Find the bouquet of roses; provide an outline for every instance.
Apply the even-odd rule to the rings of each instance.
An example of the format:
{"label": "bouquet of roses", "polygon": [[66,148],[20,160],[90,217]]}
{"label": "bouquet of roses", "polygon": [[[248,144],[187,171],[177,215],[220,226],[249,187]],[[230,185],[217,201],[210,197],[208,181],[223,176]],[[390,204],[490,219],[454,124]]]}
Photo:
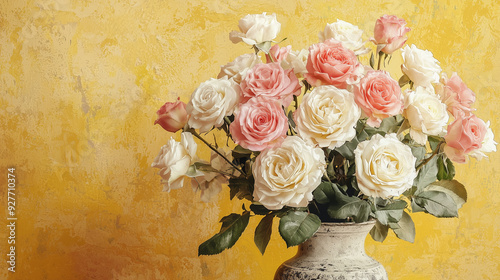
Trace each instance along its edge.
{"label": "bouquet of roses", "polygon": [[[252,51],[223,66],[218,76],[202,83],[192,94],[189,102],[168,102],[160,108],[156,122],[169,132],[183,131],[180,143],[172,139],[162,148],[152,166],[160,169],[164,191],[180,188],[189,179],[194,191],[200,191],[202,201],[210,201],[227,183],[231,197],[249,201],[242,205],[242,213],[233,213],[223,218],[220,232],[199,246],[199,254],[215,254],[233,246],[247,226],[250,218],[262,217],[255,231],[255,243],[263,254],[269,241],[274,218],[279,219],[279,233],[289,246],[298,245],[312,236],[323,222],[363,222],[376,218],[376,224],[370,233],[375,240],[384,241],[390,228],[399,238],[413,242],[416,231],[409,212],[424,212],[440,217],[458,217],[458,210],[467,200],[466,188],[454,178],[454,163],[466,163],[470,156],[480,160],[488,152],[497,151],[490,124],[473,115],[475,96],[456,73],[446,76],[431,52],[406,45],[406,33],[410,31],[403,19],[385,15],[376,21],[372,41],[374,50],[367,48],[359,27],[340,20],[327,26],[319,35],[319,41],[307,49],[293,50],[291,45],[281,47],[274,41],[282,27],[274,14],[245,15],[239,22],[239,31],[231,31],[230,38],[233,43],[243,42],[253,47]],[[400,48],[403,61],[399,78],[382,69]],[[227,135],[225,148],[204,139],[215,128]],[[209,162],[197,158],[195,137],[213,151]],[[369,65],[363,65],[358,58],[365,55]]]}

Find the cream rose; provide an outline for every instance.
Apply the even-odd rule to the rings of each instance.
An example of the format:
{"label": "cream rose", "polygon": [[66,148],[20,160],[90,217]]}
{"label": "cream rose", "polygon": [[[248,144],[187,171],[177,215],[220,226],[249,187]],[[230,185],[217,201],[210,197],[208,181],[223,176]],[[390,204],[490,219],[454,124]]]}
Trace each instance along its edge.
{"label": "cream rose", "polygon": [[239,56],[233,61],[223,66],[221,66],[221,70],[217,78],[221,78],[227,76],[229,80],[232,78],[235,82],[239,84],[244,76],[245,76],[246,72],[250,69],[256,64],[261,62],[259,56],[253,53],[248,54],[244,54]]}
{"label": "cream rose", "polygon": [[229,79],[226,76],[220,79],[211,79],[201,84],[191,95],[191,99],[187,105],[186,109],[189,115],[188,125],[194,129],[198,129],[202,132],[208,132],[213,126],[220,127],[224,121],[224,117],[232,114],[236,106],[239,102],[240,92],[240,88],[234,81]]}
{"label": "cream rose", "polygon": [[337,22],[333,23],[327,24],[324,30],[318,34],[320,42],[324,42],[324,41],[332,38],[338,41],[342,42],[345,48],[352,50],[356,55],[361,55],[369,52],[370,50],[365,47],[365,43],[362,38],[363,31],[356,26],[350,23],[337,19]]}
{"label": "cream rose", "polygon": [[418,87],[413,91],[407,91],[405,94],[405,104],[403,112],[403,116],[406,117],[410,125],[410,135],[418,144],[425,145],[428,135],[444,136],[445,132],[445,126],[447,125],[449,118],[447,111],[446,105],[441,102],[439,98],[434,92],[432,87],[428,88]]}
{"label": "cream rose", "polygon": [[268,15],[265,13],[261,14],[250,14],[239,20],[239,26],[240,32],[236,31],[232,31],[230,34],[230,39],[233,43],[237,43],[242,41],[249,45],[253,45],[268,41],[272,41],[275,37],[276,38],[281,29],[281,25],[276,18],[276,14]]}
{"label": "cream rose", "polygon": [[320,86],[315,88],[309,93],[304,96],[300,105],[294,114],[297,132],[299,136],[309,143],[321,147],[328,147],[331,149],[342,146],[346,141],[350,141],[356,134],[355,126],[362,112],[355,102],[353,93],[333,86]]}
{"label": "cream rose", "polygon": [[267,209],[274,210],[279,210],[285,206],[298,207],[306,207],[313,198],[312,192],[320,183],[326,165],[323,151],[319,148],[315,148],[307,144],[297,136],[290,136],[285,139],[281,146],[265,150],[257,157],[253,167],[253,175],[255,180],[253,196],[255,201],[262,203]]}
{"label": "cream rose", "polygon": [[400,195],[412,186],[417,174],[415,167],[416,160],[411,151],[410,147],[400,142],[397,138],[396,133],[388,134],[384,137],[379,134],[375,134],[371,139],[361,142],[354,151],[355,155],[356,175],[358,186],[361,192],[367,196],[387,198]]}
{"label": "cream rose", "polygon": [[293,69],[294,73],[297,77],[303,77],[304,74],[307,73],[306,65],[309,52],[307,49],[303,49],[299,51],[290,51],[286,57],[281,61],[281,65],[283,69],[287,70],[288,69]]}
{"label": "cream rose", "polygon": [[178,142],[171,138],[166,145],[162,146],[160,152],[153,162],[151,166],[160,169],[159,174],[162,178],[162,182],[164,186],[163,191],[169,191],[172,189],[177,189],[183,186],[187,171],[194,162],[196,155],[197,145],[194,141],[192,134],[188,132],[183,132],[181,135],[181,142]]}
{"label": "cream rose", "polygon": [[407,45],[402,51],[403,60],[402,71],[408,76],[415,86],[420,86],[429,87],[433,83],[438,83],[440,76],[441,68],[438,64],[439,62],[435,59],[430,51],[418,49],[415,45],[411,45],[411,47]]}

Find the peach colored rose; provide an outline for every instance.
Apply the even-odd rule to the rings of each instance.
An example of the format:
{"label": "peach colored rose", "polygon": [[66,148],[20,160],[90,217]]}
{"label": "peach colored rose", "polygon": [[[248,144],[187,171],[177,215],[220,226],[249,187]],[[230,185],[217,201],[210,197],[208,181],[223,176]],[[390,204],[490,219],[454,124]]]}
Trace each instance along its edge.
{"label": "peach colored rose", "polygon": [[363,69],[356,56],[353,51],[346,48],[342,45],[342,43],[332,38],[321,43],[315,44],[309,48],[309,54],[306,68],[308,72],[304,75],[308,83],[314,86],[325,85],[332,85],[341,89],[346,89],[349,84],[355,82]]}
{"label": "peach colored rose", "polygon": [[283,69],[278,62],[273,63],[263,64],[258,64],[248,71],[245,77],[240,84],[242,97],[241,99],[241,103],[245,103],[251,98],[259,96],[269,99],[279,100],[285,107],[289,106],[293,98],[293,95],[299,95],[301,87],[297,78],[292,69],[286,70]]}
{"label": "peach colored rose", "polygon": [[286,136],[288,128],[288,119],[283,110],[281,104],[278,100],[271,100],[261,97],[256,97],[251,99],[246,103],[241,105],[239,110],[230,126],[230,131],[234,141],[243,147],[255,151],[260,151],[280,144]]}
{"label": "peach colored rose", "polygon": [[461,111],[465,113],[469,113],[472,111],[471,106],[475,101],[475,96],[474,92],[467,87],[460,77],[456,73],[452,73],[452,76],[448,79],[446,75],[443,73],[442,82],[444,85],[441,90],[440,95],[442,100],[447,106],[449,112],[455,117]]}
{"label": "peach colored rose", "polygon": [[176,132],[184,127],[188,120],[188,115],[186,109],[186,104],[180,101],[180,97],[175,103],[170,102],[166,102],[157,112],[158,117],[154,124],[158,124],[166,130],[170,132]]}
{"label": "peach colored rose", "polygon": [[392,116],[396,115],[401,113],[404,103],[402,93],[397,81],[390,77],[389,73],[385,71],[379,70],[377,71],[368,71],[366,74],[354,88],[353,92],[354,92],[356,102],[368,117],[367,123],[373,127],[379,127],[383,119]]}
{"label": "peach colored rose", "polygon": [[[291,45],[284,47],[280,48],[276,43],[269,51],[269,53],[270,54],[266,55],[266,61],[267,63],[274,62],[280,62],[285,59],[286,59],[287,56],[291,51],[292,46]],[[271,59],[272,57],[272,61]]]}
{"label": "peach colored rose", "polygon": [[399,49],[404,45],[407,40],[406,33],[410,31],[410,28],[406,27],[406,21],[397,17],[393,15],[384,15],[376,21],[374,32],[374,38],[371,39],[375,44],[379,45],[380,51],[389,54],[393,53],[395,50]]}
{"label": "peach colored rose", "polygon": [[487,127],[483,120],[482,120],[473,114],[467,115],[463,113],[457,116],[457,119],[448,126],[447,133],[445,137],[446,144],[444,148],[445,154],[453,161],[460,163],[465,163],[467,160],[467,156],[469,153],[482,147],[482,143],[487,132]]}

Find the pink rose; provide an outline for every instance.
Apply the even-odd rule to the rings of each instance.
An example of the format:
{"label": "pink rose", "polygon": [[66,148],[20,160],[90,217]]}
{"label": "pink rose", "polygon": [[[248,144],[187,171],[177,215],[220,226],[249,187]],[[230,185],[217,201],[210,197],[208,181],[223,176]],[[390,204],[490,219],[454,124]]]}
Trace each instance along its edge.
{"label": "pink rose", "polygon": [[353,91],[355,96],[355,101],[369,118],[366,122],[373,127],[379,127],[383,119],[401,113],[404,104],[402,94],[398,82],[393,79],[386,71],[378,70],[380,71],[370,71],[360,80],[359,84],[355,86]]}
{"label": "pink rose", "polygon": [[354,82],[358,77],[358,72],[363,70],[363,67],[362,67],[353,51],[343,47],[342,43],[334,39],[330,39],[320,43],[312,45],[309,49],[309,54],[306,67],[308,73],[304,74],[307,82],[313,86],[326,85],[332,85],[341,89],[346,89],[349,83]]}
{"label": "pink rose", "polygon": [[299,95],[301,87],[298,79],[295,75],[292,69],[284,70],[277,61],[276,63],[258,64],[248,71],[245,77],[240,84],[242,97],[240,102],[245,103],[251,98],[259,96],[269,99],[279,100],[283,106],[287,107],[290,105],[294,95]]}
{"label": "pink rose", "polygon": [[473,114],[467,115],[462,113],[458,115],[456,120],[448,126],[447,133],[445,137],[446,144],[444,148],[445,154],[453,161],[460,163],[464,163],[468,160],[466,156],[469,153],[482,147],[482,143],[485,137],[487,131],[487,127],[483,120],[482,120]]}
{"label": "pink rose", "polygon": [[448,110],[452,115],[456,117],[461,111],[467,114],[472,111],[471,106],[475,101],[475,95],[473,91],[468,88],[462,80],[457,74],[458,73],[453,73],[451,77],[448,80],[445,74],[442,79],[444,86],[440,94],[442,100],[447,106]]}
{"label": "pink rose", "polygon": [[180,97],[175,103],[167,102],[160,108],[157,112],[158,117],[154,124],[158,124],[162,126],[166,130],[170,132],[175,132],[183,128],[186,124],[188,120],[188,115],[186,109],[186,104],[180,101]]}
{"label": "pink rose", "polygon": [[[287,56],[291,51],[292,46],[290,44],[289,46],[280,48],[277,44],[270,48],[269,53],[270,54],[266,55],[266,61],[267,63],[274,62],[280,62],[285,59],[286,59]],[[271,59],[272,57],[272,61]]]}
{"label": "pink rose", "polygon": [[405,20],[393,15],[384,15],[376,21],[374,32],[374,38],[371,39],[375,44],[380,45],[386,45],[380,50],[387,54],[391,54],[396,50],[401,48],[407,40],[407,38],[403,36],[410,31],[410,28],[404,26],[407,24]]}
{"label": "pink rose", "polygon": [[256,97],[251,99],[246,103],[241,106],[239,112],[235,115],[235,119],[230,126],[230,131],[234,141],[243,147],[255,151],[261,151],[267,148],[275,146],[281,143],[286,136],[288,128],[288,119],[284,113],[280,102],[276,100],[271,100],[261,97]]}

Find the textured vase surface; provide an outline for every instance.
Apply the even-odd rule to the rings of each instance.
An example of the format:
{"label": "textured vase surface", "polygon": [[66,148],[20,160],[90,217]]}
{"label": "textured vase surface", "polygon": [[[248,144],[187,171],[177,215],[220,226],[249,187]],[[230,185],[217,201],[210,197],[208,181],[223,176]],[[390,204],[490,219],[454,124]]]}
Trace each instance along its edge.
{"label": "textured vase surface", "polygon": [[363,223],[323,223],[316,234],[308,240],[300,245],[298,252],[293,258],[284,262],[278,269],[273,280],[354,280],[358,279],[377,280],[388,280],[387,274],[383,266],[378,262],[365,254],[364,244],[366,236],[374,225],[376,221],[370,221]]}

